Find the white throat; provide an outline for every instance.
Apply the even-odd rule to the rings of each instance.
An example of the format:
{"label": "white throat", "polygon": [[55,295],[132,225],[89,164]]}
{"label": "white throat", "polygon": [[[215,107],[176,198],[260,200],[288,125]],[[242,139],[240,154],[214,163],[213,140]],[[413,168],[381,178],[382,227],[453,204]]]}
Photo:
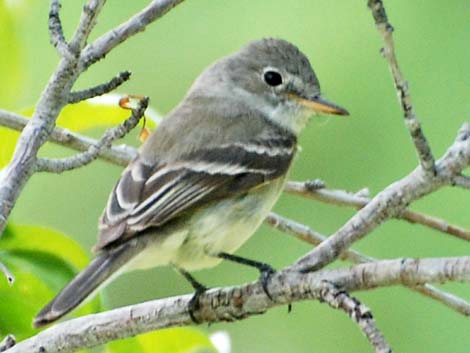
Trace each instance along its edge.
{"label": "white throat", "polygon": [[312,114],[312,112],[293,102],[287,102],[284,104],[278,104],[277,106],[273,106],[266,103],[263,97],[257,96],[241,89],[236,89],[235,95],[241,98],[244,102],[255,110],[259,110],[270,120],[277,125],[281,126],[298,136],[301,131],[307,124]]}

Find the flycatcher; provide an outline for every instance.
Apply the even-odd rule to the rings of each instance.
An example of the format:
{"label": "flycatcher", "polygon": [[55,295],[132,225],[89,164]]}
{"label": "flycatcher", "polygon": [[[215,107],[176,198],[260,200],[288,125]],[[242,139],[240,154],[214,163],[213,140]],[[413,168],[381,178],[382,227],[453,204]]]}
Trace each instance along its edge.
{"label": "flycatcher", "polygon": [[42,326],[58,319],[76,307],[109,279],[125,271],[171,264],[177,267],[191,282],[197,293],[205,289],[195,281],[188,272],[217,265],[223,258],[257,267],[266,280],[273,271],[268,265],[232,255],[256,230],[270,211],[280,195],[297,149],[297,137],[312,115],[321,113],[347,115],[347,111],[321,98],[319,82],[307,58],[294,44],[278,39],[263,39],[251,43],[234,54],[221,59],[210,66],[198,77],[183,100],[156,129],[141,147],[138,155],[124,171],[112,192],[99,223],[99,238],[95,248],[97,255],[88,266],[80,273],[38,314],[34,321],[35,326]]}

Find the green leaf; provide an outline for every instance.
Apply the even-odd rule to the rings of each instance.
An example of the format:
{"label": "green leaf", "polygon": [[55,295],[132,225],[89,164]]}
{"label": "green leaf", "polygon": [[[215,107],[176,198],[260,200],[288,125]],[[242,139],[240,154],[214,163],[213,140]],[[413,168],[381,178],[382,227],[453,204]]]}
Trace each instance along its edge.
{"label": "green leaf", "polygon": [[217,352],[210,340],[208,336],[201,331],[193,328],[172,328],[152,332],[135,337],[114,342],[107,344],[106,353],[190,353],[213,352]]}
{"label": "green leaf", "polygon": [[[14,225],[10,224],[0,239],[0,259],[10,270],[14,275],[16,280],[13,286],[9,286],[6,280],[0,278],[0,330],[0,336],[5,334],[12,333],[21,339],[29,336],[37,332],[31,325],[32,319],[49,300],[89,262],[88,258],[84,251],[75,241],[56,231],[43,227]],[[97,311],[100,307],[99,299],[95,299],[75,313],[81,315]]]}
{"label": "green leaf", "polygon": [[61,233],[46,227],[23,225],[10,225],[0,240],[0,250],[31,252],[40,252],[59,256],[64,259],[75,271],[84,268],[87,264],[89,260],[85,252],[77,242]]}

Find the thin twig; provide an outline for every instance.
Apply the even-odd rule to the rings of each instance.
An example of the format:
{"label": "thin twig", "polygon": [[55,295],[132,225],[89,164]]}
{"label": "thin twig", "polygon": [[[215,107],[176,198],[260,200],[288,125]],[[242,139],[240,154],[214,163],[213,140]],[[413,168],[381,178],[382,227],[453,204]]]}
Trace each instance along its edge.
{"label": "thin twig", "polygon": [[112,91],[121,85],[125,82],[130,79],[131,72],[127,71],[123,71],[111,79],[110,81],[85,90],[73,92],[70,93],[68,101],[69,104],[73,104],[88,99],[108,93]]}
{"label": "thin twig", "polygon": [[434,286],[426,283],[426,284],[413,287],[417,291],[451,308],[455,311],[462,314],[467,317],[470,316],[470,302],[466,300],[451,293],[441,290]]}
{"label": "thin twig", "polygon": [[[82,152],[89,150],[92,146],[96,146],[98,144],[98,140],[82,135],[60,127],[56,126],[52,132],[49,141],[56,144]],[[137,151],[134,147],[122,144],[118,146],[111,146],[108,148],[101,150],[99,157],[103,160],[118,166],[125,166],[137,155]],[[28,123],[29,119],[18,114],[6,111],[0,109],[0,125],[21,132]]]}
{"label": "thin twig", "polygon": [[[311,181],[301,182],[290,181],[286,184],[285,191],[289,193],[305,197],[340,206],[353,207],[357,209],[362,208],[370,202],[370,198],[357,195],[346,191],[322,188],[310,188]],[[470,230],[454,225],[450,224],[446,221],[437,217],[405,209],[402,213],[398,214],[396,218],[405,220],[411,223],[417,223],[434,229],[441,232],[449,234],[464,240],[470,241]]]}
{"label": "thin twig", "polygon": [[16,344],[16,340],[15,336],[11,335],[7,335],[0,343],[0,352],[3,352],[14,346]]}
{"label": "thin twig", "polygon": [[49,29],[50,41],[52,45],[56,48],[61,56],[65,56],[69,54],[69,49],[68,44],[65,39],[59,13],[61,8],[60,0],[51,0],[51,3],[49,15]]}
{"label": "thin twig", "polygon": [[102,8],[106,1],[107,0],[88,0],[88,1],[83,7],[83,8],[77,29],[71,39],[69,45],[70,50],[78,55],[80,54],[85,45],[92,30],[96,24],[96,20],[101,11]]}
{"label": "thin twig", "polygon": [[[302,241],[316,246],[328,238],[326,236],[320,233],[303,224],[297,222],[291,219],[286,218],[275,213],[271,212],[265,219],[265,223],[282,232],[290,235]],[[360,253],[352,249],[347,249],[340,255],[339,259],[346,261],[350,261],[354,263],[363,263],[376,261],[377,259]]]}
{"label": "thin twig", "polygon": [[327,281],[324,281],[324,287],[320,292],[320,301],[326,302],[330,307],[342,310],[347,313],[352,320],[359,325],[360,328],[374,349],[376,353],[393,353],[391,348],[378,328],[373,317],[372,313],[369,308],[364,305],[355,298],[350,296],[347,292],[338,288],[333,284]]}
{"label": "thin twig", "polygon": [[36,165],[37,171],[42,172],[62,173],[62,172],[78,168],[86,165],[97,159],[100,153],[105,149],[111,147],[112,142],[124,136],[135,127],[143,116],[146,109],[150,98],[146,97],[139,100],[137,107],[133,109],[130,117],[118,126],[108,129],[96,145],[92,145],[88,150],[70,157],[59,159],[54,159],[38,158]]}
{"label": "thin twig", "polygon": [[97,61],[101,59],[115,47],[132,36],[144,30],[147,25],[161,17],[176,6],[185,0],[153,0],[148,6],[119,26],[99,37],[96,41],[85,48],[81,56],[81,63],[84,70]]}
{"label": "thin twig", "polygon": [[[265,223],[286,234],[291,235],[300,240],[316,246],[326,239],[326,236],[311,229],[311,228],[287,218],[281,216],[271,212],[266,219]],[[409,289],[416,291],[441,303],[442,304],[447,306],[459,313],[465,316],[470,316],[470,302],[463,299],[452,294],[439,289],[429,284],[425,284],[421,286],[409,286]],[[352,249],[347,249],[338,257],[342,260],[347,260],[356,263],[362,263],[378,261],[378,259],[365,255]]]}
{"label": "thin twig", "polygon": [[436,162],[437,175],[427,173],[423,168],[419,167],[403,178],[390,185],[372,199],[366,206],[361,209],[344,225],[331,236],[310,252],[298,260],[296,267],[300,270],[317,270],[330,263],[356,241],[368,234],[385,221],[402,213],[407,206],[414,201],[427,195],[446,185],[450,185],[452,178],[470,165],[470,123],[464,123],[459,132],[455,141],[448,149],[443,157]]}
{"label": "thin twig", "polygon": [[452,185],[460,187],[466,189],[470,189],[470,177],[465,175],[457,175],[459,176],[455,176],[452,181]]}
{"label": "thin twig", "polygon": [[422,130],[421,125],[415,114],[410,95],[408,82],[404,78],[402,73],[399,67],[395,52],[395,48],[392,34],[394,30],[387,17],[385,9],[382,0],[368,0],[368,5],[371,10],[377,28],[383,39],[384,45],[381,51],[382,54],[387,61],[390,69],[403,113],[404,113],[405,123],[409,131],[419,157],[420,163],[424,170],[429,173],[435,173],[435,163],[433,155],[427,140]]}
{"label": "thin twig", "polygon": [[[263,286],[259,281],[235,287],[215,288],[200,295],[198,308],[194,312],[194,316],[202,323],[210,323],[239,320],[266,312],[270,308],[303,300],[321,300],[326,280],[349,292],[393,285],[410,285],[423,284],[427,282],[470,281],[470,257],[451,258],[409,259],[386,260],[356,265],[349,268],[326,269],[315,272],[303,273],[296,272],[289,268],[273,274],[268,285],[268,290],[272,299],[267,296]],[[193,324],[187,308],[193,295],[184,295],[175,297],[160,299],[111,310],[106,312],[84,316],[57,324],[15,345],[7,353],[59,353],[65,353],[90,348],[114,340],[158,329]]]}
{"label": "thin twig", "polygon": [[[23,188],[36,169],[36,161],[38,151],[48,139],[55,126],[56,119],[67,101],[71,89],[80,74],[79,65],[79,55],[67,55],[62,58],[42,93],[32,117],[18,139],[14,153],[10,162],[2,171],[0,178],[0,234],[2,234],[6,226],[7,220]],[[93,26],[94,22],[104,0],[89,1],[83,10],[79,24],[72,39],[78,46],[74,44],[75,48],[81,48]],[[73,54],[75,49],[70,44],[70,49]],[[91,8],[96,12],[90,12]],[[53,7],[55,2],[51,2]]]}
{"label": "thin twig", "polygon": [[1,262],[0,263],[0,272],[3,273],[6,278],[8,283],[10,286],[14,284],[15,280],[15,278],[14,276],[9,270],[6,266],[6,265]]}
{"label": "thin twig", "polygon": [[[72,54],[63,57],[55,70],[41,96],[32,117],[22,132],[18,140],[14,154],[10,162],[2,171],[0,178],[0,235],[6,227],[7,220],[23,188],[31,176],[36,170],[37,151],[49,138],[54,129],[56,120],[61,110],[68,101],[68,96],[72,87],[79,76],[91,63],[84,65],[84,58],[91,56],[84,55],[83,48],[94,25],[105,0],[89,0],[82,12],[79,24],[70,42],[69,47]],[[89,45],[87,53],[96,58],[95,53],[100,59],[113,48],[137,32],[143,31],[148,24],[162,16],[183,0],[161,0],[154,1],[143,10],[124,24],[109,32],[100,38],[97,43]],[[51,3],[54,7],[56,2]]]}

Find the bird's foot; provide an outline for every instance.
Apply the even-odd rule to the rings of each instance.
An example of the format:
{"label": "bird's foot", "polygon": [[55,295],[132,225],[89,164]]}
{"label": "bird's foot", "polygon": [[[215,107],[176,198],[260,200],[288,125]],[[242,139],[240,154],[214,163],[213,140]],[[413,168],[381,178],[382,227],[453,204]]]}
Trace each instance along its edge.
{"label": "bird's foot", "polygon": [[260,273],[259,280],[261,284],[264,291],[270,300],[274,300],[269,292],[268,286],[271,279],[272,275],[276,273],[276,271],[273,267],[268,264],[237,256],[232,254],[224,253],[219,253],[217,257],[248,266],[256,268]]}
{"label": "bird's foot", "polygon": [[200,302],[199,300],[201,295],[207,291],[209,289],[206,287],[202,286],[198,288],[197,288],[194,293],[188,304],[188,312],[191,319],[193,323],[198,324],[200,324],[200,320],[196,319],[195,313],[199,310],[200,306]]}
{"label": "bird's foot", "polygon": [[193,295],[188,304],[188,312],[191,319],[195,324],[199,324],[201,322],[195,316],[195,312],[199,310],[200,306],[200,302],[199,300],[201,295],[208,290],[208,288],[196,280],[190,273],[185,270],[181,268],[177,268],[178,270],[185,278],[191,285],[195,291]]}
{"label": "bird's foot", "polygon": [[260,270],[260,275],[259,280],[263,289],[265,293],[272,302],[274,300],[269,292],[268,287],[272,277],[276,272],[276,271],[273,267],[269,265],[264,263],[260,263],[261,266],[257,268]]}

